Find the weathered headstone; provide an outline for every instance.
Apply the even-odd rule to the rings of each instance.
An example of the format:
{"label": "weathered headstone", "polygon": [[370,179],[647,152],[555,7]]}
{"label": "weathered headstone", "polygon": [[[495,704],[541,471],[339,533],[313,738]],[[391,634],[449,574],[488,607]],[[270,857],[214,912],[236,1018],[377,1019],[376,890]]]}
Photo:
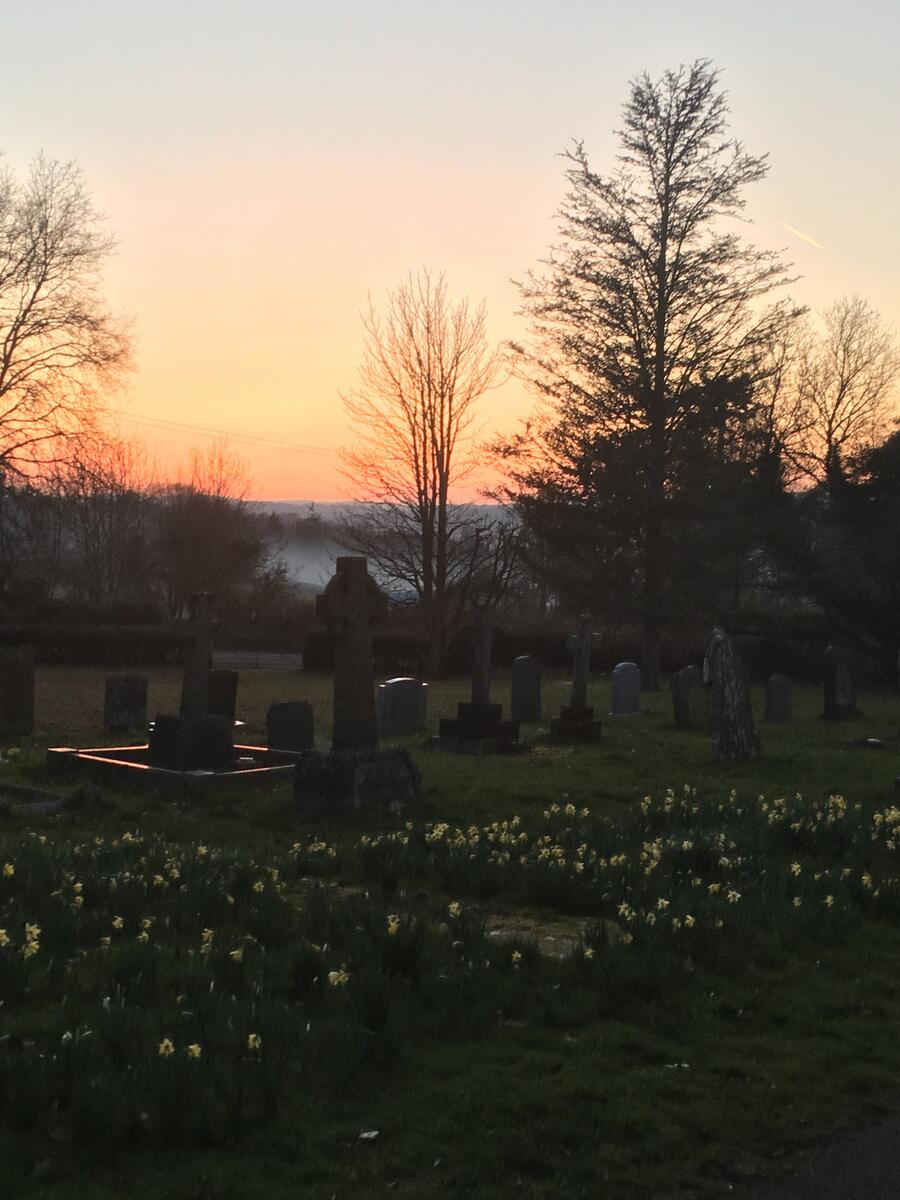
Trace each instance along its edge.
{"label": "weathered headstone", "polygon": [[754,727],[752,711],[743,667],[734,644],[721,628],[715,628],[705,654],[702,680],[710,686],[711,742],[713,757],[717,759],[749,759],[759,754],[760,748]]}
{"label": "weathered headstone", "polygon": [[578,633],[567,636],[566,644],[573,654],[573,675],[571,688],[570,705],[562,707],[560,715],[551,721],[550,731],[553,738],[564,741],[598,739],[601,735],[601,722],[594,719],[593,706],[587,706],[587,688],[589,676],[591,649],[600,637],[591,631],[589,617],[583,615]]}
{"label": "weathered headstone", "polygon": [[534,655],[523,655],[515,658],[512,664],[511,679],[511,716],[514,721],[539,722],[541,715],[541,676],[542,666],[540,658]]}
{"label": "weathered headstone", "polygon": [[428,684],[411,677],[395,677],[379,685],[376,696],[377,719],[379,736],[392,737],[416,732],[426,727]]}
{"label": "weathered headstone", "polygon": [[185,718],[206,715],[208,711],[210,666],[212,647],[212,593],[197,593],[191,597],[189,615],[189,630],[191,638],[184,670],[180,708],[180,715]]}
{"label": "weathered headstone", "polygon": [[34,655],[32,646],[17,646],[13,647],[0,647],[0,735],[30,735],[34,728]]}
{"label": "weathered headstone", "polygon": [[709,692],[703,683],[701,670],[696,665],[688,665],[674,674],[671,681],[674,725],[676,729],[708,729],[710,718]]}
{"label": "weathered headstone", "polygon": [[226,669],[217,669],[208,671],[207,710],[209,714],[224,717],[232,722],[235,720],[238,683],[239,676],[237,671]]}
{"label": "weathered headstone", "polygon": [[823,657],[824,691],[824,719],[829,720],[840,720],[853,718],[859,714],[856,703],[853,656],[849,650],[842,646],[832,645],[825,650]]}
{"label": "weathered headstone", "polygon": [[527,744],[519,741],[519,721],[503,719],[502,705],[490,702],[491,656],[491,627],[484,616],[480,616],[473,630],[471,700],[457,704],[457,718],[442,718],[439,722],[439,731],[436,743],[439,748],[468,753],[487,753],[512,752],[525,749]]}
{"label": "weathered headstone", "polygon": [[104,728],[108,733],[120,734],[129,732],[133,730],[145,732],[147,728],[147,698],[148,690],[147,679],[142,676],[110,676],[105,679],[104,706]]}
{"label": "weathered headstone", "polygon": [[372,626],[386,614],[386,600],[367,570],[367,561],[364,557],[347,556],[336,559],[336,572],[322,595],[317,598],[317,611],[328,627],[332,637],[334,654],[333,749],[352,750],[376,747],[377,743],[372,646]]}
{"label": "weathered headstone", "polygon": [[157,716],[150,731],[148,751],[149,766],[180,771],[227,771],[234,766],[234,724],[225,717],[202,714],[197,716],[179,717],[168,715]]}
{"label": "weathered headstone", "polygon": [[611,716],[637,715],[640,711],[640,670],[634,662],[623,662],[616,665],[612,673],[612,685]]}
{"label": "weathered headstone", "polygon": [[304,755],[295,768],[294,796],[299,810],[305,818],[336,814],[345,815],[361,810],[373,810],[398,814],[415,805],[421,796],[421,781],[416,764],[407,750],[395,748],[385,749],[370,748],[357,750]]}
{"label": "weathered headstone", "polygon": [[271,704],[267,713],[267,744],[269,748],[294,752],[314,749],[314,716],[311,704],[306,701],[296,700]]}
{"label": "weathered headstone", "polygon": [[782,723],[788,721],[791,715],[791,683],[789,678],[782,674],[773,674],[767,681],[765,695],[764,720],[773,723]]}

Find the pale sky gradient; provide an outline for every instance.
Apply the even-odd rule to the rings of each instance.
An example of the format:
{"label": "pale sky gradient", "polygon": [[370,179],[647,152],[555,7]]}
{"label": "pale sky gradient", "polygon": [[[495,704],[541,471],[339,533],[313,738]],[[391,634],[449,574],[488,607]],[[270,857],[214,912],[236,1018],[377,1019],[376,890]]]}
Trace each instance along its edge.
{"label": "pale sky gradient", "polygon": [[[257,497],[330,499],[346,495],[332,451],[349,437],[338,393],[353,387],[362,347],[359,311],[421,265],[445,270],[451,294],[487,300],[491,335],[499,340],[524,332],[512,278],[537,265],[555,235],[554,214],[566,190],[559,153],[572,137],[583,138],[596,170],[612,167],[620,111],[631,77],[709,56],[730,96],[731,130],[754,153],[770,153],[769,179],[747,191],[748,236],[760,247],[785,248],[802,278],[793,297],[817,309],[857,292],[900,327],[898,204],[900,193],[900,6],[893,0],[786,0],[613,3],[597,0],[41,0],[15,5],[2,0],[1,147],[12,167],[24,170],[35,152],[78,163],[120,246],[106,273],[106,296],[134,320],[138,370],[116,405],[128,414],[121,426],[155,446],[165,467],[205,438],[136,423],[142,416],[231,432],[231,449],[247,459]],[[512,383],[485,398],[482,414],[492,429],[512,429],[533,403],[520,386]],[[250,444],[238,435],[249,435],[314,451]]]}

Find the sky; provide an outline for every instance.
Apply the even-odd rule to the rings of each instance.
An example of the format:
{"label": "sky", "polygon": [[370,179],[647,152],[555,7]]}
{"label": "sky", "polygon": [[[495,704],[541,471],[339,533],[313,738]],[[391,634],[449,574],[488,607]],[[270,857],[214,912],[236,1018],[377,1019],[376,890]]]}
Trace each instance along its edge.
{"label": "sky", "polygon": [[[792,297],[818,311],[845,295],[861,294],[896,328],[900,327],[900,239],[897,228],[900,127],[900,6],[893,0],[768,0],[645,0],[640,5],[592,0],[48,0],[0,1],[5,66],[0,74],[0,147],[9,166],[24,172],[35,153],[77,163],[118,247],[104,272],[103,291],[110,307],[132,319],[137,370],[110,403],[124,435],[141,437],[167,474],[222,432],[247,466],[254,498],[340,500],[353,492],[338,472],[336,448],[353,440],[339,396],[355,386],[363,348],[360,312],[422,266],[445,272],[450,295],[486,302],[490,337],[499,342],[526,332],[513,280],[538,265],[556,236],[555,214],[566,191],[560,154],[574,137],[583,140],[595,170],[614,166],[617,126],[630,79],[711,58],[730,97],[730,131],[754,154],[769,153],[770,175],[746,191],[747,236],[761,248],[784,249],[800,278]],[[480,404],[485,433],[514,430],[534,406],[522,384],[511,380]],[[469,498],[489,474],[468,483]]]}

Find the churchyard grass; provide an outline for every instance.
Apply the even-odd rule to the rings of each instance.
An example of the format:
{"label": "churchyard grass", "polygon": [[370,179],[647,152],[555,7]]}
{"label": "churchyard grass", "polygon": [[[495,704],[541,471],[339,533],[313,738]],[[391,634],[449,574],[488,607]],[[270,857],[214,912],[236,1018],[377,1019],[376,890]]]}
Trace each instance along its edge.
{"label": "churchyard grass", "polygon": [[[421,809],[400,817],[303,824],[287,791],[191,799],[172,795],[82,794],[56,815],[10,806],[0,827],[0,1112],[0,1193],[63,1200],[76,1195],[197,1198],[533,1196],[700,1197],[752,1194],[752,1177],[818,1136],[896,1108],[900,1074],[896,1016],[900,993],[900,824],[892,781],[899,773],[896,696],[863,694],[864,718],[835,724],[820,721],[821,693],[798,687],[791,723],[759,726],[764,758],[730,767],[711,764],[704,734],[674,731],[668,694],[645,697],[641,716],[604,720],[604,740],[595,747],[537,745],[530,755],[474,758],[417,749],[426,795]],[[37,710],[51,693],[65,740],[87,744],[98,733],[89,695],[102,690],[101,672],[39,672]],[[329,681],[289,672],[245,672],[238,707],[256,736],[270,700],[311,699],[324,735]],[[35,740],[0,775],[46,782]],[[466,694],[464,681],[431,686],[430,725]],[[151,711],[175,702],[177,675],[151,674]],[[609,710],[608,682],[600,680],[589,695],[600,716]],[[565,696],[561,680],[544,687],[548,716]],[[881,750],[858,745],[869,736],[885,740]]]}

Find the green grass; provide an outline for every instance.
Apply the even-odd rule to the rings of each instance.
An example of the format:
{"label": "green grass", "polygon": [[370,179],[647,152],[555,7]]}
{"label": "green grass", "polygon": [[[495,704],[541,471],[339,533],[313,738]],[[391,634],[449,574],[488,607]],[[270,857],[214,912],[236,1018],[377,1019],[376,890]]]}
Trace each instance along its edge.
{"label": "green grass", "polygon": [[[647,698],[641,717],[604,721],[604,741],[593,747],[553,747],[532,727],[533,754],[503,759],[444,755],[408,738],[422,769],[426,795],[411,832],[385,817],[303,827],[287,789],[225,799],[109,793],[45,818],[9,809],[0,828],[0,857],[17,865],[0,896],[0,926],[15,931],[16,971],[6,978],[0,1032],[7,1053],[50,1053],[63,1031],[104,1020],[98,1002],[119,986],[143,1095],[157,1096],[144,1129],[90,1136],[90,1109],[49,1087],[33,1123],[0,1135],[0,1193],[61,1200],[71,1197],[303,1197],[707,1197],[752,1195],[752,1181],[823,1135],[896,1109],[900,1079],[898,882],[890,836],[871,817],[896,803],[898,699],[888,694],[862,696],[865,717],[841,725],[823,722],[818,691],[797,688],[791,724],[759,727],[765,756],[749,764],[715,765],[703,734],[675,732],[667,693]],[[38,720],[51,733],[5,773],[43,781],[42,741],[97,742],[103,672],[56,670],[39,673]],[[252,735],[261,731],[268,702],[292,697],[312,699],[327,739],[328,680],[290,672],[244,672],[238,702]],[[160,1108],[158,1039],[180,1022],[179,989],[196,1011],[177,1043],[204,1042],[206,1076],[188,1077],[182,1116]],[[234,1080],[256,1068],[234,1029],[236,1018],[268,1022],[267,1048],[310,1026],[300,1049],[284,1050],[285,1076],[272,1116],[251,1073],[243,1097],[233,1094]],[[303,939],[323,946],[321,973],[347,966],[348,986],[291,992],[291,955]],[[536,951],[547,929],[572,918],[595,957],[548,958]],[[124,1098],[104,1108],[128,1112],[127,1080],[88,1039],[83,1077]],[[502,832],[453,833],[514,818],[527,840],[507,864]],[[455,680],[431,687],[430,715],[451,714],[466,684]],[[151,673],[151,711],[177,702],[177,675]],[[97,940],[120,909],[131,923],[123,945],[101,951]],[[39,922],[45,944],[22,972],[20,928]],[[264,955],[251,948],[239,974],[227,951],[252,927]],[[265,893],[241,892],[227,909],[223,897],[248,872],[267,881]],[[177,861],[182,875],[165,890],[149,882],[162,861]],[[154,954],[134,940],[141,913],[154,913]],[[561,848],[566,866],[555,871],[540,857],[543,836]],[[200,961],[200,930],[215,927],[215,953]],[[560,679],[544,688],[548,712],[566,695]],[[608,711],[608,686],[599,680],[591,697],[601,715]],[[446,905],[461,902],[466,930],[458,936]],[[655,843],[660,863],[646,874],[641,846]],[[223,1105],[241,1113],[236,1136],[224,1127]],[[140,831],[145,850],[121,844],[125,830]],[[403,919],[396,939],[385,934],[386,913]],[[622,869],[598,865],[621,851],[628,861]],[[785,796],[784,818],[769,819],[775,798]],[[847,798],[846,810],[824,807],[834,792]],[[869,735],[887,742],[881,751],[858,746]],[[73,881],[83,882],[85,904],[75,909]],[[202,970],[218,983],[212,994],[199,987]],[[108,887],[126,866],[136,879]],[[322,839],[335,856],[307,847]],[[285,892],[264,871],[274,864]]]}

